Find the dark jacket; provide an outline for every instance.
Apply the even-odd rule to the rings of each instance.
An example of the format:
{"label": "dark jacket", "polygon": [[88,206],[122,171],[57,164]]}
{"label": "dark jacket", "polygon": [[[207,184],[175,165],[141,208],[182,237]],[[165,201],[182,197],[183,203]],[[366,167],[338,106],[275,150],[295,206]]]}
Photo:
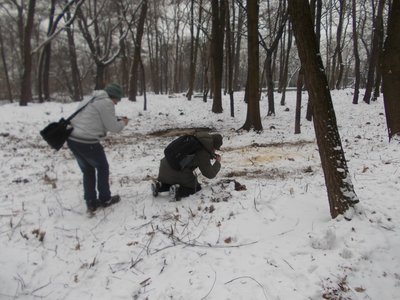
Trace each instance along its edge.
{"label": "dark jacket", "polygon": [[165,157],[161,160],[159,171],[158,180],[161,182],[169,184],[179,184],[182,186],[192,188],[196,188],[198,182],[196,177],[193,173],[196,168],[198,167],[203,176],[210,179],[214,178],[220,170],[221,166],[220,162],[214,160],[212,164],[210,160],[213,158],[214,151],[213,142],[211,135],[205,132],[200,132],[195,134],[195,135],[204,147],[196,152],[193,160],[187,168],[179,171],[172,168],[168,163]]}

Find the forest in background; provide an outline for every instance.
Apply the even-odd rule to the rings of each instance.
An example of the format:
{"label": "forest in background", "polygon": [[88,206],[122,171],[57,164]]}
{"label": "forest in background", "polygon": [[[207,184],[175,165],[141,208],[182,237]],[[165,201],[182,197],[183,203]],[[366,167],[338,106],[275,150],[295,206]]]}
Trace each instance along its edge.
{"label": "forest in background", "polygon": [[[239,0],[206,1],[200,0],[71,0],[59,1],[28,0],[3,0],[0,4],[0,49],[1,53],[0,76],[0,99],[20,101],[24,104],[32,100],[47,101],[58,99],[78,101],[93,89],[102,89],[107,82],[120,82],[131,101],[146,90],[158,94],[185,93],[189,99],[196,93],[201,93],[205,98],[214,96],[214,77],[221,77],[221,88],[227,93],[245,89],[248,71],[248,19],[246,15],[247,2]],[[382,54],[385,32],[391,1],[379,0],[311,0],[310,4],[321,55],[330,89],[341,89],[346,87],[367,88],[363,101],[375,100],[380,94],[381,78],[378,61]],[[288,19],[287,1],[259,1],[258,26],[260,89],[276,89],[282,93],[281,104],[285,102],[284,88],[297,86],[300,66],[291,23]],[[271,113],[276,113],[272,106]]]}

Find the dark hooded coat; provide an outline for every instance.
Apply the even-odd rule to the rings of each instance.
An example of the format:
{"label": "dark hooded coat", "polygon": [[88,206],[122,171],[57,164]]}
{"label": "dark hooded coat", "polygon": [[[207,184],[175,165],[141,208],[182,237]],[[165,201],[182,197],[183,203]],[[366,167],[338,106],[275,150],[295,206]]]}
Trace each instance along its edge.
{"label": "dark hooded coat", "polygon": [[[200,132],[195,134],[196,137],[204,147],[196,152],[194,158],[187,168],[180,170],[173,169],[168,163],[165,157],[161,160],[158,178],[159,181],[167,184],[178,184],[182,186],[194,189],[197,187],[198,183],[196,176],[194,174],[194,170],[198,167],[203,176],[210,179],[214,178],[220,170],[221,166],[220,162],[214,160],[212,164],[210,159],[212,159],[215,151],[213,135],[211,135],[206,132]],[[217,148],[221,145],[220,143]]]}

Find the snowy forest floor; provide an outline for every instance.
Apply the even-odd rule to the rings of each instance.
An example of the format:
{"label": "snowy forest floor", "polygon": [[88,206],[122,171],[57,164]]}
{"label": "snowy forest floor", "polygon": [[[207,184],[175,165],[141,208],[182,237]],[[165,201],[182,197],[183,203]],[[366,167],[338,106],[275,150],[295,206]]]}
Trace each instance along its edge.
{"label": "snowy forest floor", "polygon": [[[298,299],[397,299],[400,292],[400,169],[399,142],[388,143],[387,131],[382,98],[370,104],[352,105],[352,90],[332,92],[339,130],[355,190],[360,200],[352,221],[347,221],[342,217],[331,220],[327,195],[312,123],[302,118],[302,134],[294,135],[295,90],[288,92],[286,106],[276,106],[276,116],[267,116],[267,99],[260,101],[264,129],[261,133],[237,131],[245,122],[246,106],[242,100],[243,94],[235,94],[235,118],[230,117],[229,98],[224,96],[222,114],[211,114],[212,99],[205,103],[196,98],[189,102],[181,94],[173,97],[148,94],[148,110],[143,112],[143,97],[134,103],[124,99],[116,106],[117,114],[130,117],[130,123],[120,134],[109,135],[103,143],[110,165],[112,191],[121,195],[121,202],[109,208],[98,210],[92,218],[88,217],[82,195],[82,176],[74,158],[66,147],[55,154],[41,138],[38,132],[48,123],[67,116],[75,110],[76,104],[51,103],[31,104],[22,108],[15,103],[2,105],[0,111],[1,180],[0,221],[0,299]],[[156,177],[165,146],[179,134],[191,132],[195,129],[221,133],[224,139],[221,171],[215,179],[209,180],[199,175],[203,188],[199,193],[177,202],[171,202],[167,194],[154,198],[150,190],[151,178]],[[235,190],[235,181],[247,188]],[[307,94],[305,92],[303,108],[305,112]]]}

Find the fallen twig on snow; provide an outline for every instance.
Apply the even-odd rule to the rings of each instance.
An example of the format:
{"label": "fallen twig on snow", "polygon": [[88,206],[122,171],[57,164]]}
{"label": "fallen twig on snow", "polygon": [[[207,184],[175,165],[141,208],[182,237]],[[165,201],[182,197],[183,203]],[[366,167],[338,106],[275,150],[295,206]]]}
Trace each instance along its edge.
{"label": "fallen twig on snow", "polygon": [[203,297],[200,299],[202,300],[206,299],[213,289],[215,285],[216,279],[216,274],[215,270],[213,270],[214,272],[214,280],[212,285],[208,293]]}
{"label": "fallen twig on snow", "polygon": [[242,277],[238,277],[226,282],[225,283],[225,284],[232,283],[232,282],[240,279],[244,279],[245,278],[250,279],[256,282],[262,289],[264,295],[267,300],[269,298],[267,297],[265,289],[263,285],[255,279],[250,276],[240,276]]}
{"label": "fallen twig on snow", "polygon": [[196,242],[187,242],[182,240],[178,237],[173,234],[173,232],[167,232],[161,229],[157,230],[172,239],[174,243],[178,243],[193,247],[215,248],[237,248],[252,245],[258,243],[258,241],[250,242],[250,243],[231,245],[217,245],[209,243],[205,244],[201,244]]}

